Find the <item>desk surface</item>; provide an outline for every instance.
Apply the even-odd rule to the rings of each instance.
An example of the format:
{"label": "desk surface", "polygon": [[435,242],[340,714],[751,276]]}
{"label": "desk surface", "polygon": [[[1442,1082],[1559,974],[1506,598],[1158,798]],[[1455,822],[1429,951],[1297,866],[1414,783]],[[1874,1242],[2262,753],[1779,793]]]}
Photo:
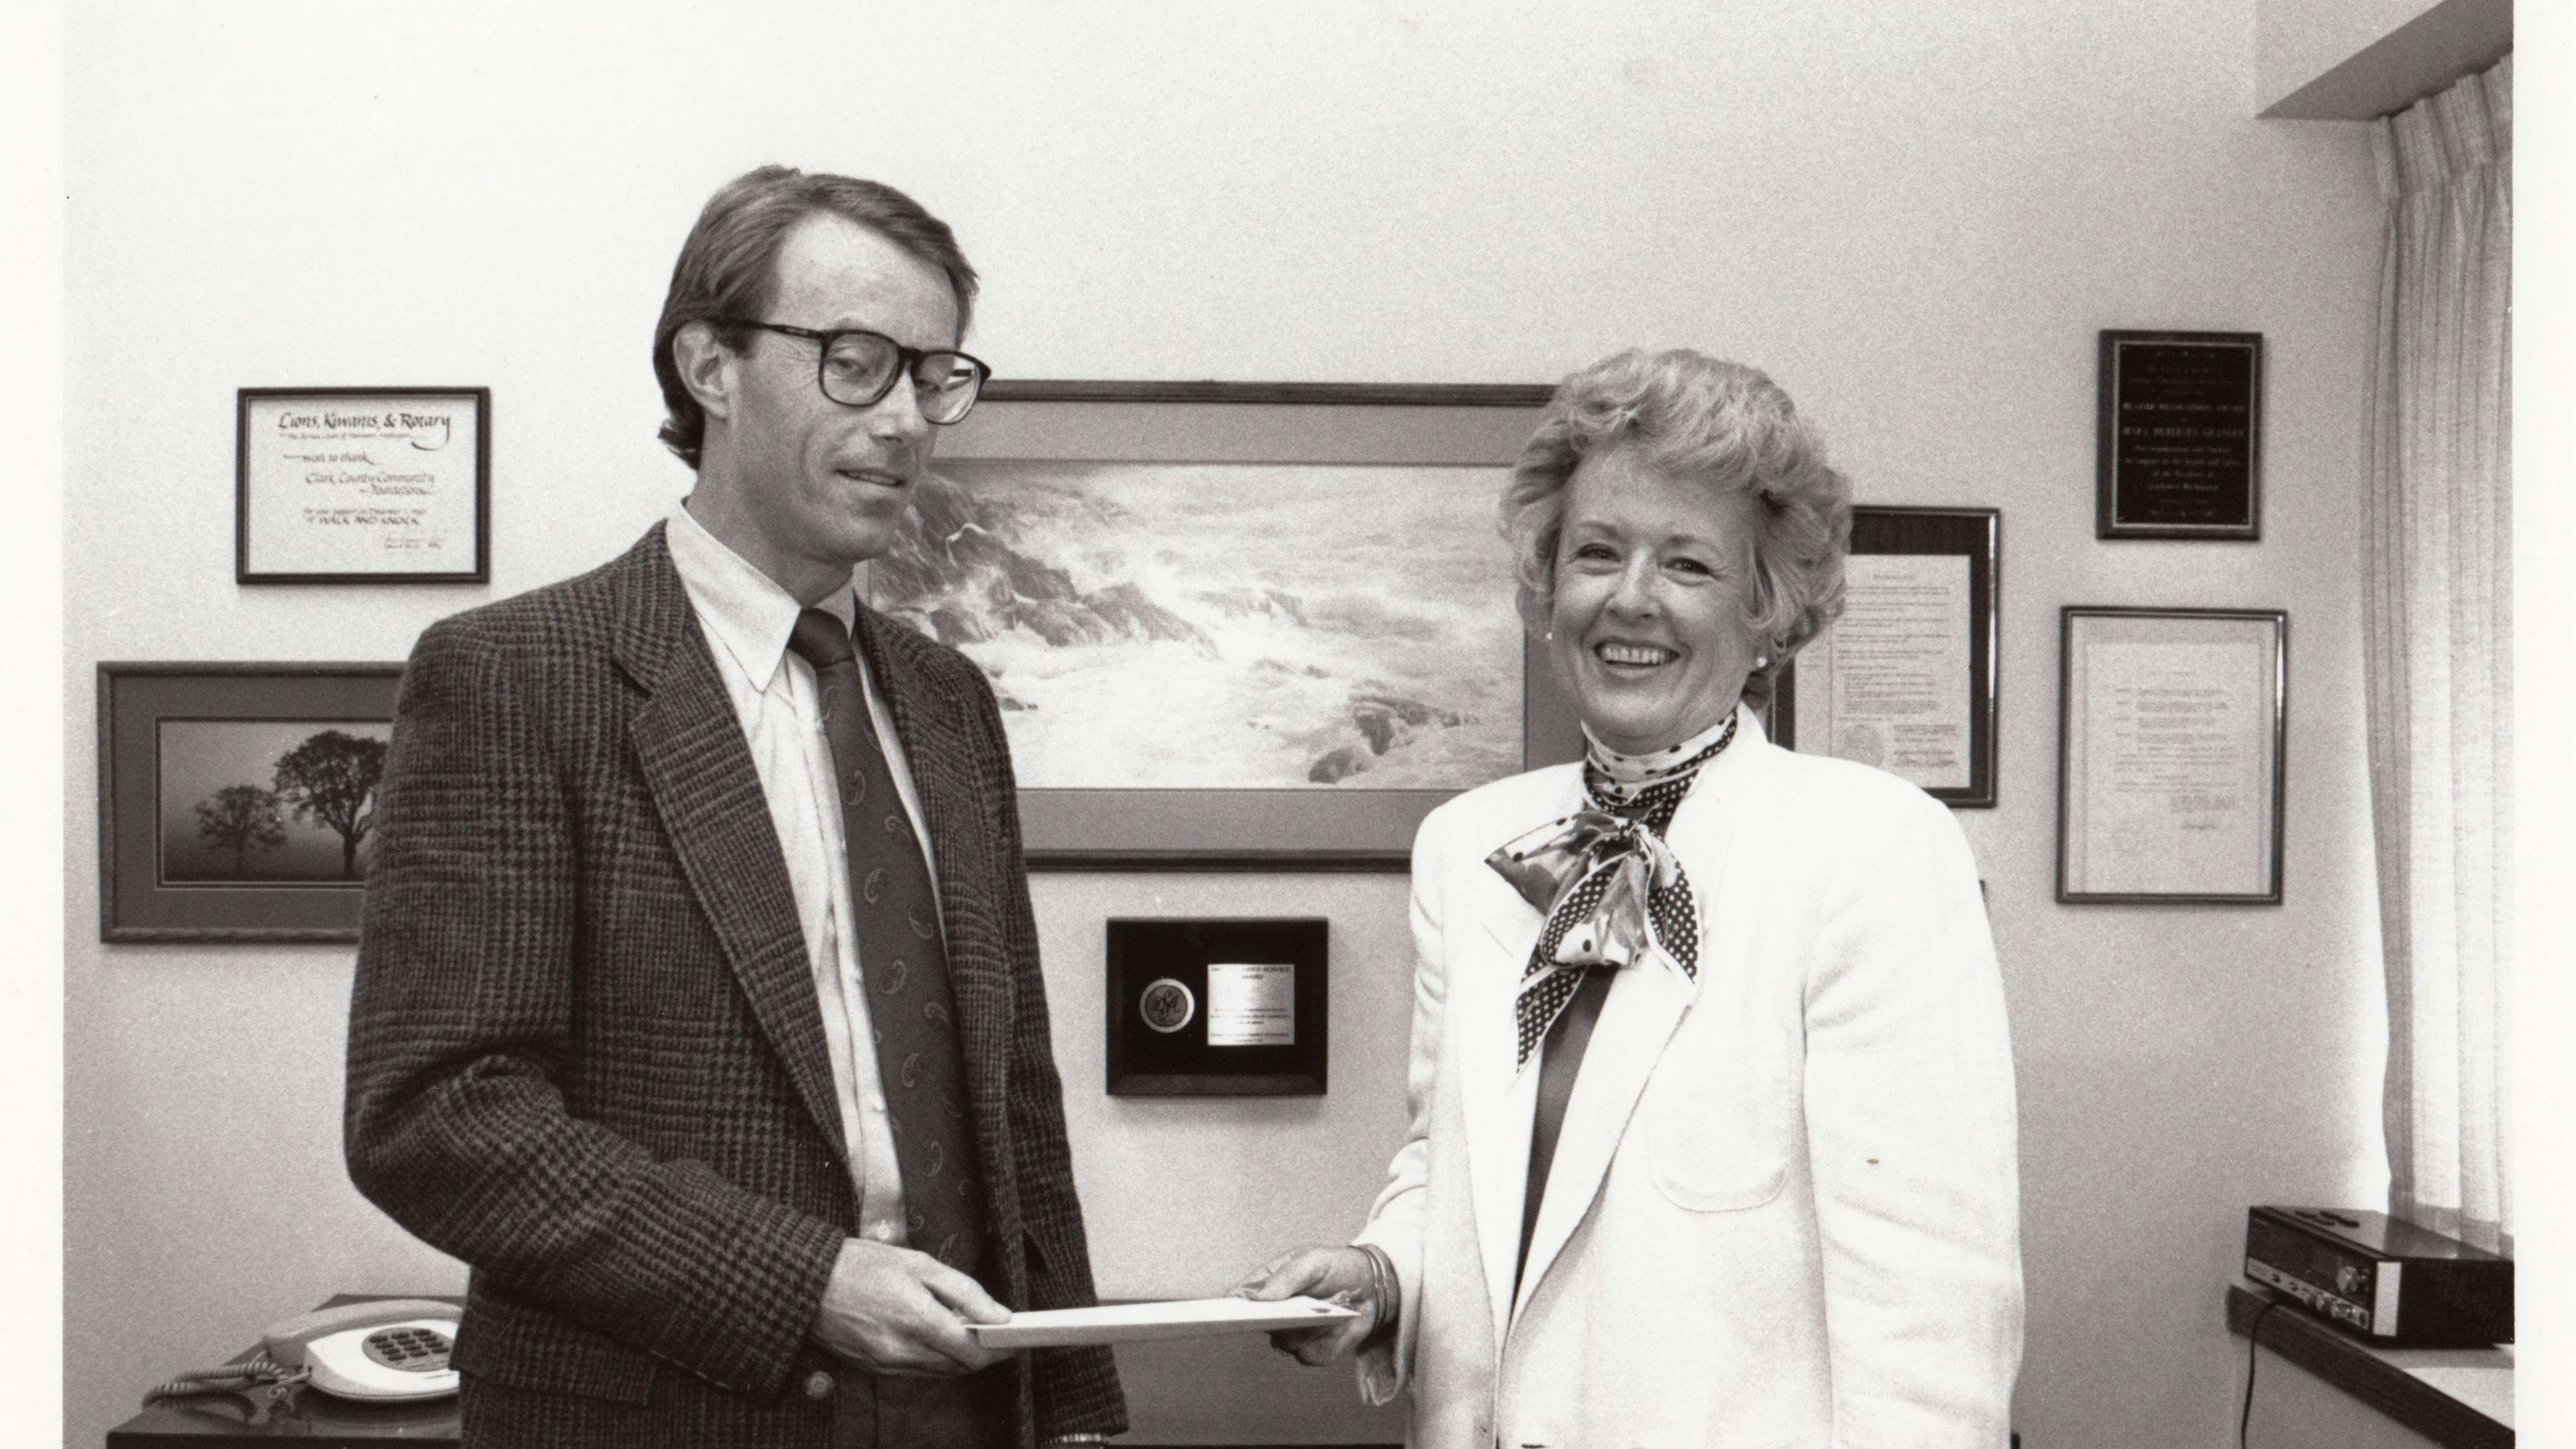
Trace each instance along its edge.
{"label": "desk surface", "polygon": [[[1115,1350],[1133,1427],[1116,1445],[1174,1449],[1187,1446],[1331,1446],[1400,1444],[1405,1436],[1404,1406],[1371,1409],[1360,1402],[1350,1365],[1309,1370],[1269,1350],[1262,1334],[1235,1334],[1122,1345]],[[108,1432],[106,1449],[208,1449],[211,1440],[244,1445],[293,1443],[306,1449],[377,1449],[394,1442],[446,1449],[458,1444],[459,1426],[455,1399],[403,1407],[349,1403],[307,1389],[292,1414],[260,1428],[246,1424],[247,1406],[229,1395],[155,1404]],[[336,1295],[328,1306],[378,1295]]]}
{"label": "desk surface", "polygon": [[2267,1287],[2241,1281],[2227,1292],[2228,1329],[2241,1337],[2265,1308],[2278,1303],[2282,1310],[2262,1319],[2260,1343],[2413,1430],[2454,1449],[2504,1449],[2516,1442],[2512,1422],[2514,1355],[2511,1345],[2488,1348],[2406,1348],[2378,1346],[2301,1309]]}

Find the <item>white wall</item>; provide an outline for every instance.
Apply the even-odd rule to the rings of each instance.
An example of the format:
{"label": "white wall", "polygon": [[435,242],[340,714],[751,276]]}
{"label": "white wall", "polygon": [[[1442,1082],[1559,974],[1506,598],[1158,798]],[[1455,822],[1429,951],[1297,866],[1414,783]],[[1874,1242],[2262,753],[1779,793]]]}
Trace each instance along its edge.
{"label": "white wall", "polygon": [[[687,482],[655,444],[648,334],[676,245],[709,190],[770,158],[889,179],[953,221],[989,282],[974,346],[1012,376],[1538,382],[1627,344],[1688,344],[1765,365],[1821,421],[1868,502],[1999,505],[2005,516],[2000,809],[1962,814],[1990,884],[2020,1067],[2031,1338],[2017,1416],[2028,1446],[2216,1444],[2231,1427],[2235,1356],[2220,1313],[2249,1201],[2376,1201],[2380,1023],[2361,738],[2355,508],[2378,211],[2360,129],[2255,122],[2255,0],[1988,0],[1975,6],[1430,4],[1415,0],[1291,7],[762,8],[753,20],[669,0],[599,9],[588,23],[521,8],[256,4],[84,6],[69,17],[68,519],[66,551],[68,1439],[89,1446],[160,1375],[237,1349],[262,1321],[343,1289],[455,1289],[462,1270],[404,1237],[345,1185],[336,1147],[348,949],[105,947],[96,942],[93,667],[99,659],[398,659],[431,618],[586,567],[626,544]],[[1353,1228],[1398,1129],[1405,961],[1400,877],[1043,876],[1035,884],[1077,1155],[1106,1293],[1204,1292],[1285,1242]],[[2292,614],[2287,902],[2271,909],[2074,909],[2052,903],[2058,605],[2062,603],[2281,606]],[[407,381],[493,388],[495,579],[491,589],[237,589],[229,573],[234,387]],[[1334,1091],[1320,1102],[1137,1103],[1100,1095],[1100,921],[1109,914],[1327,913],[1334,919]],[[2261,545],[2099,544],[2091,537],[2095,331],[2106,326],[2262,330],[2270,340],[2265,537]]]}

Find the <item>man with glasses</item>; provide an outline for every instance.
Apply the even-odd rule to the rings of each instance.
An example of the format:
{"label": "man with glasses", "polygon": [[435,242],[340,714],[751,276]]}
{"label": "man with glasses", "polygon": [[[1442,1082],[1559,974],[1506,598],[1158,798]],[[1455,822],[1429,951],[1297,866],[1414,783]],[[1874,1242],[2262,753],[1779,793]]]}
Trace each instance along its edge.
{"label": "man with glasses", "polygon": [[1073,1185],[1004,735],[992,692],[975,666],[860,603],[851,570],[895,545],[941,428],[967,415],[988,369],[959,348],[977,283],[949,228],[900,192],[872,182],[769,166],[730,183],[705,207],[677,262],[654,343],[670,448],[697,470],[694,489],[621,558],[586,575],[440,622],[424,634],[405,673],[380,805],[348,1044],[347,1157],[358,1187],[414,1233],[473,1268],[459,1345],[469,1446],[994,1446],[1095,1442],[1125,1427],[1123,1403],[1107,1350],[988,1351],[967,1325],[1094,1301],[1085,1231]]}

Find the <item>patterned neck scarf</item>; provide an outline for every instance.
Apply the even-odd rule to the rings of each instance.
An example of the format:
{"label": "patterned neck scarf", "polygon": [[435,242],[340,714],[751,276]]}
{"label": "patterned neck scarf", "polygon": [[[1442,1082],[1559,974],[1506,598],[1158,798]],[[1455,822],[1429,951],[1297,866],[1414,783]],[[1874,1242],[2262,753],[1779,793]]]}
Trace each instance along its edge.
{"label": "patterned neck scarf", "polygon": [[1529,1059],[1574,995],[1588,966],[1623,967],[1643,958],[1649,945],[1659,946],[1689,980],[1696,982],[1697,911],[1688,878],[1662,837],[1702,766],[1726,749],[1736,734],[1736,715],[1731,711],[1722,724],[1669,749],[1642,756],[1620,756],[1588,738],[1584,785],[1588,808],[1525,832],[1490,855],[1486,862],[1547,917],[1524,972],[1516,1002],[1517,1072]]}

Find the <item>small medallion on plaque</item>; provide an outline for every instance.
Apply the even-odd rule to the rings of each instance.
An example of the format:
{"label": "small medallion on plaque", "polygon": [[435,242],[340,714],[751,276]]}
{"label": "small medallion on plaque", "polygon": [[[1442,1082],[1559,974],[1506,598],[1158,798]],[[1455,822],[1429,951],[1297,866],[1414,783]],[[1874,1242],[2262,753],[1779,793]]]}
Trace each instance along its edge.
{"label": "small medallion on plaque", "polygon": [[1138,1009],[1143,1022],[1157,1033],[1170,1034],[1180,1031],[1189,1025],[1196,1015],[1196,998],[1185,984],[1169,978],[1159,978],[1150,983],[1140,995]]}

